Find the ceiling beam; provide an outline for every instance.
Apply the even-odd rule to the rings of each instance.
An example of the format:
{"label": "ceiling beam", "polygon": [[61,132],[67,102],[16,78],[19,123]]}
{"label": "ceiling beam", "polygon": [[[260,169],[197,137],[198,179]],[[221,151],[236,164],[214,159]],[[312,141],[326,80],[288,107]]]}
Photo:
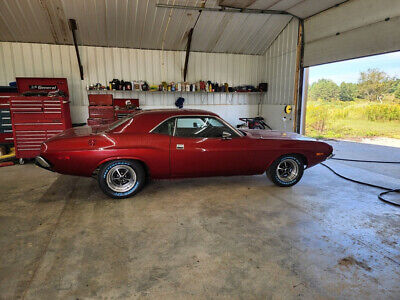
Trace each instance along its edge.
{"label": "ceiling beam", "polygon": [[155,7],[161,8],[172,9],[193,10],[200,11],[198,10],[207,11],[217,12],[234,13],[259,14],[276,15],[289,15],[294,17],[298,19],[302,19],[297,16],[289,12],[280,10],[271,10],[255,9],[243,8],[225,7],[217,8],[205,7],[191,6],[177,5],[173,5],[157,3]]}

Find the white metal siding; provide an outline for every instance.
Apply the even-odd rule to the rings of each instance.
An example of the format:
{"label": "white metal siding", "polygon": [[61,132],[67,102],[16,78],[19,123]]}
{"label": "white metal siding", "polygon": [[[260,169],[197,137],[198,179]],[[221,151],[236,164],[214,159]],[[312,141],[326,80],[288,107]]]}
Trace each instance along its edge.
{"label": "white metal siding", "polygon": [[293,104],[294,100],[295,79],[296,61],[297,50],[298,30],[299,23],[297,19],[293,19],[283,30],[267,50],[263,58],[264,72],[263,76],[264,82],[268,82],[269,86],[268,93],[264,94],[260,114],[265,118],[266,122],[274,130],[293,131],[293,113],[288,115],[284,113],[284,107],[288,104]]}
{"label": "white metal siding", "polygon": [[298,36],[298,20],[293,19],[287,26],[273,43],[267,51],[265,57],[265,66],[266,66],[264,78],[269,84],[269,91],[265,95],[263,103],[266,104],[293,104],[294,98],[295,79],[297,42]]}
{"label": "white metal siding", "polygon": [[[86,87],[90,84],[100,82],[104,84],[114,78],[129,80],[146,80],[150,84],[159,84],[163,81],[183,81],[183,72],[185,53],[181,51],[142,50],[121,48],[89,47],[83,46],[80,49],[85,79],[81,81],[74,47],[67,45],[60,45],[1,42],[0,47],[0,85],[6,85],[16,77],[25,76],[48,77],[64,77],[68,79],[73,117],[73,122],[84,122],[86,117],[88,104]],[[203,53],[191,53],[188,76],[187,81],[209,80],[232,85],[250,84],[257,85],[263,78],[263,56],[227,54]],[[195,94],[183,93],[182,96],[186,99],[185,106],[208,106],[202,108],[226,112],[225,118],[230,110],[249,116],[257,114],[257,105],[261,99],[259,94],[225,94],[221,93],[209,94]],[[139,98],[141,103],[145,107],[171,107],[180,94],[123,92],[114,92],[115,96],[120,98],[127,97]],[[228,117],[231,121],[239,115]],[[218,105],[226,108],[214,108]],[[247,109],[246,106],[254,106]]]}
{"label": "white metal siding", "polygon": [[305,21],[305,51],[304,62],[305,66],[309,66],[348,59],[376,54],[393,51],[400,50],[400,0],[352,0],[341,5],[310,18]]}

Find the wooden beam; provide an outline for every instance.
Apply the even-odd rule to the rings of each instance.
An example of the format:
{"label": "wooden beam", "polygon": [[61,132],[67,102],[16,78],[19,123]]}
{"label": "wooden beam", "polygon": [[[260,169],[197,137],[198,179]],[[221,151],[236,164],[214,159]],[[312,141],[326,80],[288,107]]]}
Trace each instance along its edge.
{"label": "wooden beam", "polygon": [[187,44],[186,53],[184,69],[184,81],[186,81],[187,74],[188,68],[189,57],[190,53],[192,37],[194,29],[194,27],[190,29],[188,36],[188,40]]}
{"label": "wooden beam", "polygon": [[295,83],[294,94],[294,108],[295,106],[293,128],[295,132],[299,132],[300,128],[302,94],[304,74],[303,60],[304,56],[304,21],[299,19],[298,40],[297,46],[296,63]]}
{"label": "wooden beam", "polygon": [[281,10],[270,10],[242,8],[228,7],[224,6],[219,8],[215,7],[204,7],[204,8],[196,6],[173,5],[167,4],[158,3],[157,2],[156,7],[161,8],[175,9],[192,10],[198,10],[219,12],[232,13],[239,13],[256,14],[279,15],[289,15],[294,17],[300,19],[299,17],[289,12]]}
{"label": "wooden beam", "polygon": [[77,26],[76,21],[75,19],[69,19],[69,26],[73,36],[73,40],[77,57],[80,74],[81,80],[85,79],[84,78],[83,71],[83,65],[82,67],[80,56],[78,47],[77,42],[76,35],[75,31],[77,30]]}

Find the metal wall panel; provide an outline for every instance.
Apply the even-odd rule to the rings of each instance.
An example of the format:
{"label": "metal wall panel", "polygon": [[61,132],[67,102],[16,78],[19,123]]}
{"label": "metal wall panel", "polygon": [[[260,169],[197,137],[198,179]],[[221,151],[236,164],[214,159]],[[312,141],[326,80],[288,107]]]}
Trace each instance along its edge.
{"label": "metal wall panel", "polygon": [[341,5],[310,18],[305,21],[305,45],[304,62],[305,66],[309,66],[337,61],[388,52],[400,50],[400,0],[352,0]]}
{"label": "metal wall panel", "polygon": [[[71,103],[74,122],[84,122],[88,104],[86,86],[99,82],[103,84],[115,78],[127,80],[146,80],[150,84],[159,84],[163,81],[183,82],[183,72],[185,52],[179,51],[142,50],[122,48],[90,47],[84,46],[80,47],[85,79],[81,82],[74,46],[42,44],[0,42],[0,85],[7,85],[17,77],[24,76],[51,77],[67,77],[69,85]],[[264,56],[206,53],[196,52],[191,54],[187,81],[209,80],[232,85],[252,84],[257,85],[263,78],[263,65]],[[200,94],[181,93],[186,100],[185,104],[190,106],[201,105],[255,106],[260,102],[260,94],[226,94],[222,93],[208,94],[198,93]],[[115,96],[120,98],[127,97],[139,98],[143,106],[154,107],[172,107],[179,93],[158,93],[114,92]],[[243,108],[239,112],[248,110]]]}
{"label": "metal wall panel", "polygon": [[295,79],[296,59],[296,50],[298,35],[298,20],[293,19],[280,34],[267,51],[265,57],[265,65],[266,67],[264,77],[269,84],[269,91],[265,94],[263,104],[269,104],[279,105],[288,104],[293,104],[294,98]]}

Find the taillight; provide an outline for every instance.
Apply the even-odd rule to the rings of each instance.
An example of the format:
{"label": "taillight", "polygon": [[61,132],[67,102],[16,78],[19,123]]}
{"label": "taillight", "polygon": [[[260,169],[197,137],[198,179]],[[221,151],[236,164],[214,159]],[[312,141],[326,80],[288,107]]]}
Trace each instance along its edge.
{"label": "taillight", "polygon": [[48,148],[46,143],[42,143],[41,145],[40,152],[43,153],[47,151],[47,147]]}

